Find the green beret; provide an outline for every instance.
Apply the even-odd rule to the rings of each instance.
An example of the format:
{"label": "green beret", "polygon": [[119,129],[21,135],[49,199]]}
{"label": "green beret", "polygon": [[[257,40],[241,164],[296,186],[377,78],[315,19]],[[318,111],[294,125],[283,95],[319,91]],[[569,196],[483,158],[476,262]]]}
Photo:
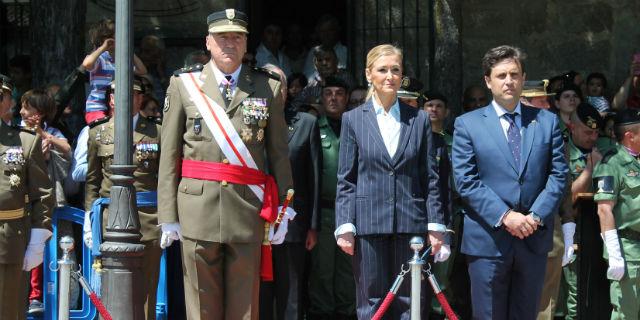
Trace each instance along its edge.
{"label": "green beret", "polygon": [[591,129],[598,129],[603,127],[603,119],[597,110],[590,104],[586,102],[582,102],[577,106],[576,112],[578,119],[585,125]]}
{"label": "green beret", "polygon": [[625,110],[617,112],[614,118],[615,120],[615,125],[618,126],[622,126],[640,123],[640,110],[634,109],[625,109]]}

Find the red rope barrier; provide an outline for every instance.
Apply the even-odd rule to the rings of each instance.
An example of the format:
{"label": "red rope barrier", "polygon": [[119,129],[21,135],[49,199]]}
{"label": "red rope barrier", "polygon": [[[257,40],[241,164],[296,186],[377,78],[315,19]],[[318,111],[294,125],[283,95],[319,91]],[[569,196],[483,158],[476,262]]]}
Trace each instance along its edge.
{"label": "red rope barrier", "polygon": [[437,301],[438,300],[439,301],[446,316],[449,320],[458,320],[457,316],[452,309],[447,300],[443,292],[440,292],[436,294]]}
{"label": "red rope barrier", "polygon": [[390,305],[393,301],[395,297],[394,293],[390,291],[386,296],[381,305],[372,318],[372,320],[378,320],[382,319],[382,318],[388,309]]}
{"label": "red rope barrier", "polygon": [[89,296],[91,302],[95,305],[97,310],[103,318],[105,320],[112,320],[112,318],[108,311],[106,309],[102,302],[100,300],[95,293],[96,292],[92,292]]}

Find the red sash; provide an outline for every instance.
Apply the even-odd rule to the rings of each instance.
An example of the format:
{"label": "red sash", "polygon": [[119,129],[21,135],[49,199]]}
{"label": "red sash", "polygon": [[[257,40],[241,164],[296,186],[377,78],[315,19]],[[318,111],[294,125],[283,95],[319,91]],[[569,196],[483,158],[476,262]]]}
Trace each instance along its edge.
{"label": "red sash", "polygon": [[[265,185],[263,205],[259,216],[269,223],[274,223],[278,215],[277,208],[279,203],[277,186],[273,177],[255,169],[243,166],[212,162],[182,159],[182,177],[202,180],[217,181],[226,181],[231,183],[247,185]],[[263,244],[262,248],[261,269],[260,273],[261,277],[264,281],[273,281],[273,274],[271,252],[271,248],[269,244],[265,245]]]}

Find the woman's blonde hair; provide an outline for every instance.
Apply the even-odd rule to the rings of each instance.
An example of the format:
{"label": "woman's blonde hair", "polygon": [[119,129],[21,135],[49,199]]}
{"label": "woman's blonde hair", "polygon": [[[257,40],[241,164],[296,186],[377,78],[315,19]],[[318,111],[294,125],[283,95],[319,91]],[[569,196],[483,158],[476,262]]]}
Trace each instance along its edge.
{"label": "woman's blonde hair", "polygon": [[[366,69],[372,70],[373,65],[380,57],[393,55],[397,55],[400,58],[401,62],[403,58],[403,54],[401,49],[393,45],[389,44],[384,44],[373,47],[367,54],[366,65]],[[369,83],[369,88],[367,92],[366,100],[372,97],[373,93],[373,86]]]}

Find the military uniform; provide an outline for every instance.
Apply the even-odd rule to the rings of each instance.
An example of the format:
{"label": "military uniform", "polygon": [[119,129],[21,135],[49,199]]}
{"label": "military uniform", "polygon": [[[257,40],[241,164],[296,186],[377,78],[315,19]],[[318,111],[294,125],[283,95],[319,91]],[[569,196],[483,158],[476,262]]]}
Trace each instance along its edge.
{"label": "military uniform", "polygon": [[[23,259],[30,235],[30,230],[36,228],[50,229],[50,217],[53,204],[52,190],[46,170],[46,166],[42,150],[40,137],[32,131],[10,126],[0,120],[0,167],[3,173],[0,177],[0,319],[22,319],[25,313],[21,296],[23,281]],[[28,216],[25,210],[25,205],[29,205]]]}
{"label": "military uniform", "polygon": [[[287,142],[287,127],[285,122],[279,76],[241,64],[235,84],[219,89],[224,78],[216,78],[215,72],[219,71],[212,61],[205,65],[180,71],[171,79],[165,102],[161,157],[159,173],[159,221],[163,226],[179,224],[181,235],[187,314],[187,319],[258,319],[259,274],[262,242],[265,234],[265,220],[259,216],[264,205],[248,184],[206,177],[185,176],[185,163],[199,163],[209,168],[227,167],[233,170],[243,170],[248,167],[236,165],[224,153],[232,144],[219,144],[213,134],[218,128],[211,128],[206,124],[211,117],[200,112],[195,99],[215,102],[222,110],[225,123],[230,123],[234,132],[224,131],[235,136],[240,136],[260,175],[269,172],[277,184],[276,198],[282,202],[292,184]],[[246,32],[246,16],[232,9],[209,15],[209,32]],[[197,96],[192,96],[189,90],[197,90]]]}
{"label": "military uniform", "polygon": [[[640,319],[640,160],[638,155],[632,155],[633,151],[620,144],[616,148],[605,155],[600,163],[596,166],[593,176],[596,183],[596,193],[593,199],[597,202],[607,200],[614,201],[613,212],[617,234],[615,241],[619,245],[624,264],[624,274],[619,281],[611,280],[610,297],[613,308],[611,319]],[[640,124],[640,112],[628,110],[626,120],[630,120],[626,124]],[[605,242],[605,258],[611,260],[607,239],[609,231],[616,231],[616,230],[603,231]],[[624,119],[624,114],[619,119]]]}
{"label": "military uniform", "polygon": [[638,319],[640,315],[640,188],[640,162],[630,154],[622,145],[618,145],[614,150],[610,151],[596,168],[593,178],[599,182],[594,201],[615,200],[615,205],[613,211],[621,245],[622,252],[626,263],[626,275],[619,281],[611,281],[611,301],[614,307],[611,319]]}
{"label": "military uniform", "polygon": [[[90,123],[87,158],[87,177],[85,187],[85,209],[90,210],[95,200],[99,198],[109,198],[112,185],[111,177],[113,173],[110,168],[114,160],[114,131],[115,125],[114,118],[108,117]],[[138,114],[133,131],[133,139],[134,147],[132,164],[137,167],[133,174],[134,179],[133,184],[137,192],[156,191],[158,180],[158,170],[160,149],[161,123],[159,119],[144,117]],[[157,207],[138,207],[138,213],[142,237],[141,241],[145,246],[143,254],[144,293],[146,319],[155,319],[156,290],[158,281],[160,257],[162,253],[158,241],[160,234],[158,226]],[[107,223],[108,209],[104,208],[102,217],[103,230]]]}
{"label": "military uniform", "polygon": [[329,119],[325,116],[321,116],[318,120],[322,150],[322,155],[320,201],[321,208],[318,235],[318,241],[311,253],[311,267],[309,279],[309,297],[310,301],[309,314],[311,319],[332,319],[336,317],[347,317],[355,315],[356,291],[351,258],[338,247],[334,236],[335,224],[335,203],[340,135],[334,131],[329,123]]}

